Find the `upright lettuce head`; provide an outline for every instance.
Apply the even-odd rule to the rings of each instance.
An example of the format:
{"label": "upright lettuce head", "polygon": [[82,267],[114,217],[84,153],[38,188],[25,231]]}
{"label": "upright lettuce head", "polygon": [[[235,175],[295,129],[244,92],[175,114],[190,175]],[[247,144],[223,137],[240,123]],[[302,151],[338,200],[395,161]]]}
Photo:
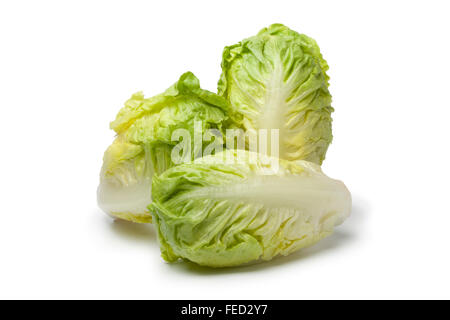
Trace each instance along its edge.
{"label": "upright lettuce head", "polygon": [[168,170],[153,180],[153,201],[151,205],[158,231],[163,259],[173,261],[183,258],[202,265],[215,267],[234,266],[259,259],[268,260],[279,254],[286,255],[304,247],[311,245],[332,233],[334,227],[342,222],[349,215],[351,206],[351,196],[343,183],[325,176],[318,165],[305,161],[290,161],[273,158],[263,159],[255,153],[241,150],[227,150],[222,153],[197,159],[191,163],[179,165]]}
{"label": "upright lettuce head", "polygon": [[317,42],[278,23],[262,30],[256,35],[224,49],[222,64],[222,73],[218,86],[218,93],[228,99],[231,105],[230,116],[234,125],[245,129],[248,134],[257,136],[259,129],[280,129],[279,157],[289,160],[306,160],[319,164],[324,160],[327,149],[332,140],[331,121],[331,96],[328,90],[327,62],[322,58]]}
{"label": "upright lettuce head", "polygon": [[[151,183],[153,175],[161,173],[174,165],[171,158],[173,147],[179,143],[172,140],[172,135],[176,129],[186,129],[193,136],[193,131],[196,124],[200,124],[202,130],[215,129],[222,131],[222,124],[227,117],[226,112],[227,103],[225,99],[213,93],[201,89],[198,80],[191,72],[182,75],[176,83],[163,93],[151,98],[145,98],[141,92],[134,94],[126,103],[110,126],[117,134],[115,141],[105,152],[100,177],[100,183],[97,194],[99,206],[107,213],[116,217],[136,222],[151,222],[151,216],[147,207],[151,201]],[[199,148],[191,141],[191,151],[188,155],[189,160],[201,155]]]}

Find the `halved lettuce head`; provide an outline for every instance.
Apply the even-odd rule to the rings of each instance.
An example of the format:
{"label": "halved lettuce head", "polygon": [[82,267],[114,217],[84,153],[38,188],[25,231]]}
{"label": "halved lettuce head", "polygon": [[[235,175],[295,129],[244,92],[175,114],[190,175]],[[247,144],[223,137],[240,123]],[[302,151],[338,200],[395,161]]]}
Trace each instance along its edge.
{"label": "halved lettuce head", "polygon": [[191,163],[184,164],[171,168],[153,179],[153,201],[150,207],[157,225],[162,256],[166,260],[170,262],[183,258],[204,266],[218,267],[233,266],[257,260],[269,260],[278,255],[287,255],[295,251],[313,244],[332,233],[335,226],[343,222],[350,213],[351,207],[351,195],[343,183],[332,179],[323,174],[319,166],[307,161],[288,161],[275,158],[263,157],[255,153],[241,150],[227,150],[221,153],[197,159]]}
{"label": "halved lettuce head", "polygon": [[258,129],[280,129],[279,157],[289,160],[305,160],[320,164],[324,160],[327,149],[332,140],[331,115],[333,109],[331,105],[331,96],[328,89],[327,63],[323,58],[317,44],[313,39],[298,33],[280,24],[275,24],[261,30],[257,35],[225,48],[223,52],[222,73],[218,86],[218,93],[228,99],[231,105],[230,116],[233,126],[243,128],[248,135],[258,136]]}
{"label": "halved lettuce head", "polygon": [[[117,134],[115,141],[105,152],[100,177],[100,184],[98,188],[98,203],[102,210],[111,215],[120,218],[136,222],[151,222],[151,215],[147,208],[151,201],[151,185],[152,177],[156,174],[160,174],[174,165],[171,157],[173,148],[181,142],[172,140],[172,135],[176,129],[185,129],[190,133],[190,137],[194,137],[194,128],[201,129],[203,133],[208,129],[214,129],[222,134],[223,129],[222,124],[227,118],[226,112],[227,102],[224,98],[200,88],[199,81],[191,72],[182,75],[176,83],[163,93],[151,98],[145,98],[142,92],[135,93],[126,103],[110,126]],[[188,161],[202,155],[203,144],[195,144],[192,138],[190,151],[187,155]]]}

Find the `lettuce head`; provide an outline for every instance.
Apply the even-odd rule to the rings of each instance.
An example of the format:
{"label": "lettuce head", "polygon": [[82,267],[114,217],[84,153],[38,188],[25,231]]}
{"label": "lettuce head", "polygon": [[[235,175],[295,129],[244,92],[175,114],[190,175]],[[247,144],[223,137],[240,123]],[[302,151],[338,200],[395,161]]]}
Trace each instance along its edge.
{"label": "lettuce head", "polygon": [[[172,151],[179,142],[174,140],[172,136],[177,129],[186,129],[193,138],[196,124],[200,124],[200,129],[204,132],[208,129],[213,129],[222,133],[222,124],[227,118],[227,101],[222,97],[200,88],[199,81],[191,72],[182,75],[176,83],[163,93],[151,98],[145,98],[142,92],[135,93],[126,103],[110,126],[117,134],[113,144],[105,151],[100,177],[100,184],[97,191],[98,203],[101,209],[112,216],[136,222],[151,222],[151,215],[147,208],[151,201],[151,184],[153,176],[160,174],[174,165],[172,155]],[[187,157],[189,161],[202,155],[203,143],[198,148],[192,139]]]}
{"label": "lettuce head", "polygon": [[330,93],[328,89],[327,62],[324,60],[317,44],[312,38],[294,31],[281,24],[275,24],[261,30],[257,35],[246,39],[234,45],[224,47],[222,63],[222,73],[218,86],[218,93],[230,101],[230,116],[233,126],[243,128],[247,134],[258,137],[258,129],[279,129],[279,157],[289,160],[305,160],[319,164],[324,160],[327,149],[332,140],[331,116],[332,110]]}
{"label": "lettuce head", "polygon": [[351,196],[345,185],[324,175],[318,165],[303,160],[291,161],[268,157],[263,158],[257,154],[242,150],[226,150],[221,153],[197,159],[192,162],[173,167],[153,179],[153,201],[150,207],[157,227],[162,256],[165,260],[172,262],[182,258],[205,266],[218,267],[233,266],[258,260],[269,260],[278,255],[286,255],[315,243],[333,232],[333,228],[343,222],[350,212],[351,206]]}

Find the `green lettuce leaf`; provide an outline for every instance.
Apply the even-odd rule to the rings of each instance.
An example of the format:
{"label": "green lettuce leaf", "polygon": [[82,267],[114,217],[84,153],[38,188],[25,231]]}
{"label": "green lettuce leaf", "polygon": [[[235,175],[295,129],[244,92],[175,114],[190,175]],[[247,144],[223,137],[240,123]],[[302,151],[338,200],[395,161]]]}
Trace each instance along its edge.
{"label": "green lettuce leaf", "polygon": [[332,140],[331,117],[333,110],[331,106],[331,96],[328,89],[327,63],[323,58],[316,42],[305,35],[297,33],[280,24],[275,24],[262,30],[256,35],[224,49],[222,63],[222,73],[218,86],[218,93],[230,101],[230,117],[232,121],[229,125],[245,129],[247,134],[257,136],[259,129],[280,129],[279,157],[289,160],[306,160],[319,164],[323,162],[328,147]]}
{"label": "green lettuce leaf", "polygon": [[[198,80],[192,73],[188,72],[180,76],[180,80],[163,93],[151,98],[145,98],[141,91],[133,95],[119,112],[115,120],[111,123],[111,127],[117,134],[115,141],[105,152],[100,177],[100,183],[97,194],[100,208],[107,213],[116,217],[136,222],[151,222],[151,215],[147,208],[151,201],[151,182],[154,175],[160,174],[174,165],[171,157],[172,149],[180,142],[172,140],[172,135],[176,129],[185,129],[189,131],[190,137],[194,137],[195,123],[199,123],[203,133],[208,129],[214,129],[223,134],[223,123],[227,118],[227,101],[222,97],[201,88]],[[204,144],[197,145],[191,138],[190,152],[187,156],[188,161],[202,155]]]}
{"label": "green lettuce leaf", "polygon": [[279,160],[275,158],[263,158],[258,154],[242,150],[226,150],[221,153],[197,159],[191,163],[183,164],[172,168],[153,179],[153,201],[150,207],[157,225],[162,257],[170,262],[183,258],[205,266],[217,267],[234,266],[256,260],[269,260],[278,255],[286,255],[310,245],[331,234],[335,226],[343,222],[350,212],[351,206],[351,196],[343,183],[325,176],[317,164],[301,160],[295,161]]}

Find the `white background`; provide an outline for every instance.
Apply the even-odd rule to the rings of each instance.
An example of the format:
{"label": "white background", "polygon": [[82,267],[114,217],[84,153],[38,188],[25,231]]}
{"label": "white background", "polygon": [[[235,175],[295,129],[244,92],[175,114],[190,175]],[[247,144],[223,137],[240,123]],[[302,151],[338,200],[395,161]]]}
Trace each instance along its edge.
{"label": "white background", "polygon": [[[2,1],[0,5],[0,81],[1,135],[0,274],[0,298],[268,298],[272,299],[335,298],[450,298],[450,210],[449,206],[450,74],[449,9],[445,1],[257,1]],[[143,89],[147,97],[163,91],[188,69],[200,78],[203,88],[216,91],[222,48],[254,34],[275,21],[316,39],[329,64],[334,108],[334,139],[322,169],[330,176],[344,181],[352,192],[354,200],[353,215],[332,236],[313,247],[287,257],[255,266],[221,270],[201,269],[185,263],[169,265],[160,258],[156,236],[152,226],[113,222],[96,207],[96,190],[103,152],[115,135],[107,126],[127,98],[134,92]]]}

